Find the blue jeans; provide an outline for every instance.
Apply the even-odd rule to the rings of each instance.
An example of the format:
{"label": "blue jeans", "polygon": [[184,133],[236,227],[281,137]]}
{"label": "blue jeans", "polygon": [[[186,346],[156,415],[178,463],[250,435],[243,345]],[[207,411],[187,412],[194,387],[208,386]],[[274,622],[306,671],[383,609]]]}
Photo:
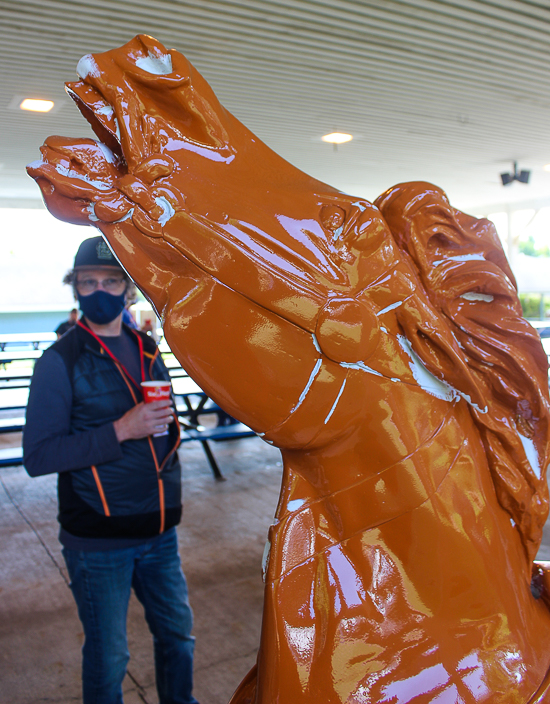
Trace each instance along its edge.
{"label": "blue jeans", "polygon": [[192,629],[192,612],[189,605],[187,587],[178,552],[176,531],[173,529],[137,547],[93,552],[62,549],[71,580],[71,586],[85,634],[82,672],[84,704],[122,704],[122,684],[129,659],[126,630],[127,612],[132,587],[144,607],[146,620],[153,635],[155,661],[156,681],[160,704],[198,704],[192,693],[192,679],[194,639],[190,634]]}

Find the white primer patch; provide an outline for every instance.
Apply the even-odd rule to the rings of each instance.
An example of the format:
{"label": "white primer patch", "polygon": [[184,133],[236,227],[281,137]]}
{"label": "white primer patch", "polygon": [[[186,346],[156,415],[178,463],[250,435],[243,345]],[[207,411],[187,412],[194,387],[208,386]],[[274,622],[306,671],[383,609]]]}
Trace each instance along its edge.
{"label": "white primer patch", "polygon": [[379,311],[375,314],[378,316],[382,315],[402,305],[403,301],[398,301],[394,303]]}
{"label": "white primer patch", "polygon": [[77,74],[81,79],[85,79],[89,74],[95,77],[99,77],[99,70],[97,65],[92,55],[91,54],[87,54],[80,59],[77,65],[76,70]]}
{"label": "white primer patch", "polygon": [[360,362],[352,363],[340,362],[339,365],[345,368],[357,369],[382,377],[383,375],[379,372],[369,367],[362,362],[358,361]]}
{"label": "white primer patch", "polygon": [[470,405],[480,413],[484,414],[488,412],[488,405],[482,409],[476,404],[472,400],[470,396],[456,389],[449,384],[438,379],[425,367],[422,361],[414,351],[411,344],[408,339],[401,335],[397,335],[398,342],[411,360],[410,366],[413,376],[421,388],[436,397],[449,402],[463,398]]}
{"label": "white primer patch", "polygon": [[296,499],[289,502],[288,501],[287,507],[290,512],[293,512],[299,509],[305,502],[305,500],[301,499]]}
{"label": "white primer patch", "polygon": [[84,181],[85,182],[93,186],[99,190],[106,191],[111,189],[111,186],[101,181],[94,180],[85,175],[64,167],[60,164],[56,165],[56,171],[62,175]]}
{"label": "white primer patch", "polygon": [[97,143],[106,159],[109,163],[113,164],[115,163],[115,159],[114,155],[112,151],[108,146],[103,143],[98,141]]}
{"label": "white primer patch", "polygon": [[411,344],[407,338],[402,335],[397,335],[397,340],[402,348],[411,360],[409,366],[415,379],[421,388],[436,397],[449,402],[454,400],[458,397],[458,392],[446,383],[439,380],[426,368],[421,360],[413,350]]}
{"label": "white primer patch", "polygon": [[328,424],[327,423],[331,417],[335,410],[346,385],[346,379],[344,379],[344,381],[342,385],[335,401],[332,407],[324,421],[324,424]]}
{"label": "white primer patch", "polygon": [[531,439],[524,436],[520,433],[518,433],[528,460],[533,471],[539,480],[541,477],[541,469],[538,454],[534,443]]}
{"label": "white primer patch", "polygon": [[470,405],[481,414],[484,414],[488,412],[488,406],[486,406],[482,409],[476,404],[472,401],[469,395],[459,391],[455,389],[452,389]]}
{"label": "white primer patch", "polygon": [[470,301],[477,301],[492,302],[495,297],[489,294],[484,294],[476,292],[468,292],[461,295],[460,298]]}
{"label": "white primer patch", "polygon": [[95,211],[95,204],[91,202],[90,202],[86,208],[89,214],[89,218],[90,220],[95,222],[99,222],[99,218],[96,216]]}
{"label": "white primer patch", "polygon": [[155,203],[163,208],[163,213],[158,219],[159,225],[163,226],[170,220],[175,213],[174,209],[168,200],[163,196],[155,198]]}
{"label": "white primer patch", "polygon": [[128,212],[128,213],[118,220],[116,221],[114,221],[114,223],[118,223],[123,222],[131,218],[132,217],[134,212],[134,208],[131,208]]}
{"label": "white primer patch", "polygon": [[39,168],[39,167],[44,165],[45,163],[42,159],[38,159],[32,162],[27,165],[27,168],[32,168],[34,169]]}
{"label": "white primer patch", "polygon": [[291,411],[291,413],[294,413],[304,401],[319,371],[322,364],[322,360],[318,359],[306,385],[300,396],[298,401]]}
{"label": "white primer patch", "polygon": [[470,254],[458,255],[446,257],[444,259],[435,261],[432,266],[438,266],[443,263],[447,261],[455,261],[460,262],[477,260],[481,261],[485,261],[485,257],[479,253],[472,253]]}
{"label": "white primer patch", "polygon": [[334,242],[339,238],[343,231],[343,225],[342,225],[333,232],[332,242],[333,241]]}
{"label": "white primer patch", "polygon": [[173,73],[171,57],[168,53],[159,57],[149,53],[148,57],[144,57],[136,59],[136,66],[141,69],[151,74],[158,75],[167,75]]}
{"label": "white primer patch", "polygon": [[271,544],[268,539],[265,544],[262,559],[262,580],[265,582],[267,572],[267,568],[270,556]]}
{"label": "white primer patch", "polygon": [[95,110],[95,114],[104,115],[110,117],[113,115],[114,111],[112,107],[107,104]]}

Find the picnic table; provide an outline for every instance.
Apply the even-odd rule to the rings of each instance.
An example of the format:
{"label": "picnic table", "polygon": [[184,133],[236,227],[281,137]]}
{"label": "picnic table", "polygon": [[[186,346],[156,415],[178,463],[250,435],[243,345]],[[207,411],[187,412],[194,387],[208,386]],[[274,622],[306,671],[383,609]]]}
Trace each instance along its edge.
{"label": "picnic table", "polygon": [[[172,381],[173,392],[176,399],[176,413],[181,429],[181,443],[196,441],[200,442],[214,476],[218,480],[224,479],[209,443],[253,437],[257,434],[243,424],[238,422],[221,409],[187,374],[182,368],[165,343],[160,349]],[[28,335],[27,343],[32,345],[32,349],[22,350],[0,350],[0,434],[19,433],[25,428],[25,413],[34,362],[41,356],[43,350],[36,346],[45,341],[37,339],[37,334]],[[23,463],[22,447],[0,449],[0,467],[19,465]],[[10,340],[5,341],[6,335],[1,335],[0,344],[7,346]],[[21,335],[13,335],[13,342],[21,343]],[[30,366],[23,368],[18,363],[29,360]],[[51,342],[52,334],[44,334]]]}
{"label": "picnic table", "polygon": [[6,333],[0,334],[0,351],[4,351],[7,346],[22,348],[29,347],[35,350],[44,349],[56,341],[57,337],[55,333],[51,332],[46,332],[42,333]]}

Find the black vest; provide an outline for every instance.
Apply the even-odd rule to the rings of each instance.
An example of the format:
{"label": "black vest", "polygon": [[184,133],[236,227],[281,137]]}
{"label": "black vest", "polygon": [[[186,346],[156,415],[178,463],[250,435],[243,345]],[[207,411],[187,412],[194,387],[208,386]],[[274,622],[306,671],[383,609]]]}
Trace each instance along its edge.
{"label": "black vest", "polygon": [[[59,522],[66,531],[78,537],[93,538],[152,537],[179,523],[181,515],[181,470],[176,450],[180,438],[176,422],[169,425],[172,450],[158,469],[149,439],[129,440],[121,444],[122,456],[120,460],[59,474],[58,484],[59,506]],[[136,399],[115,363],[88,332],[77,326],[51,347],[62,356],[72,385],[73,395],[70,432],[84,431],[116,420],[142,400],[140,392],[133,389]],[[170,379],[153,340],[145,334],[125,328],[132,336],[140,335],[151,379]]]}

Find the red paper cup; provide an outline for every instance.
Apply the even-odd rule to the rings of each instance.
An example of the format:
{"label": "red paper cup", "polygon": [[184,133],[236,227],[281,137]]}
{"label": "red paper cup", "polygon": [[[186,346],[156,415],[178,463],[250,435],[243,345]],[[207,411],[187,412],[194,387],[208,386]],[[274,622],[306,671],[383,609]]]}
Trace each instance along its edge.
{"label": "red paper cup", "polygon": [[[145,403],[150,403],[156,401],[171,399],[171,382],[167,381],[147,381],[141,383],[141,386],[143,394],[143,399]],[[153,437],[160,437],[168,434],[168,428],[164,432],[153,434]]]}

